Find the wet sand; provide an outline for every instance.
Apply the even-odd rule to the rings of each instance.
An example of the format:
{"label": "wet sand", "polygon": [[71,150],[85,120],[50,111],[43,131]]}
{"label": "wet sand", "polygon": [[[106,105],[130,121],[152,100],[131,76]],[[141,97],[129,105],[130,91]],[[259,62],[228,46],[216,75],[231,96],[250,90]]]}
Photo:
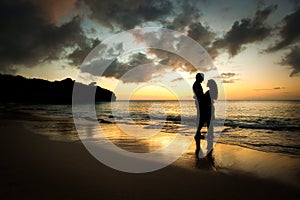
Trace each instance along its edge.
{"label": "wet sand", "polygon": [[[214,152],[215,160],[219,166],[213,171],[206,159],[197,160],[193,157],[192,152],[188,152],[172,165],[157,171],[143,174],[133,174],[117,171],[102,164],[91,156],[80,142],[65,142],[49,140],[47,136],[37,134],[27,130],[19,121],[8,120],[0,122],[1,141],[0,148],[1,152],[0,173],[1,177],[0,198],[5,199],[123,199],[193,199],[197,198],[208,199],[299,199],[300,195],[297,179],[298,169],[294,169],[299,160],[276,155],[225,145],[217,145]],[[289,179],[285,180],[276,177],[285,172]],[[296,175],[296,180],[291,178]]]}

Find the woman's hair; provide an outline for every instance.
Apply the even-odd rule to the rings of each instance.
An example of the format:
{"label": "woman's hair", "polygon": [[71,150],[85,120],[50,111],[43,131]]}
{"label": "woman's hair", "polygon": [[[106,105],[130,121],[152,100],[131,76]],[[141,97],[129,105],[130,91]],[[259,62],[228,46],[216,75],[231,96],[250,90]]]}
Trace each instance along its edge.
{"label": "woman's hair", "polygon": [[216,100],[217,100],[218,96],[218,88],[216,83],[213,79],[209,79],[207,83],[208,88],[209,86],[209,91],[211,99]]}

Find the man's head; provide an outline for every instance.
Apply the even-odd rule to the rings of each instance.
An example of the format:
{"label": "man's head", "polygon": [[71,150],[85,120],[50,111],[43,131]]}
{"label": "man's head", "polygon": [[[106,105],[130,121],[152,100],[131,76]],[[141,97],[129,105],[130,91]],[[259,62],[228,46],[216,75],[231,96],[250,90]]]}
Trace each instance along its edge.
{"label": "man's head", "polygon": [[197,73],[195,78],[197,79],[195,80],[201,83],[204,79],[204,74],[202,73]]}

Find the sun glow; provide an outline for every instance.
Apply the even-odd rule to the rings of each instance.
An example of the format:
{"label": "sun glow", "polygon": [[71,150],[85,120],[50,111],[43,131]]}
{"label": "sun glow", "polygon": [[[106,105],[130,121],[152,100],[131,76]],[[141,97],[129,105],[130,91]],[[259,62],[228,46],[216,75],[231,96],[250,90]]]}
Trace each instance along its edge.
{"label": "sun glow", "polygon": [[171,90],[163,86],[157,85],[145,85],[147,86],[142,86],[137,89],[131,94],[130,95],[130,100],[177,100],[178,98]]}

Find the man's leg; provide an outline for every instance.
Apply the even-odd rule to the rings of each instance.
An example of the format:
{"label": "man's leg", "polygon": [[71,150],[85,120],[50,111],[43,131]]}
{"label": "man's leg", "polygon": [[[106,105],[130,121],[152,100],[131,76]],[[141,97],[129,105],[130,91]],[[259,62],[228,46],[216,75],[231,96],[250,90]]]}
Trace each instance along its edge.
{"label": "man's leg", "polygon": [[201,120],[198,125],[197,131],[194,138],[196,143],[196,149],[195,153],[197,156],[200,151],[200,140],[205,138],[203,137],[205,136],[201,135],[201,130],[204,124],[203,120],[202,122]]}

